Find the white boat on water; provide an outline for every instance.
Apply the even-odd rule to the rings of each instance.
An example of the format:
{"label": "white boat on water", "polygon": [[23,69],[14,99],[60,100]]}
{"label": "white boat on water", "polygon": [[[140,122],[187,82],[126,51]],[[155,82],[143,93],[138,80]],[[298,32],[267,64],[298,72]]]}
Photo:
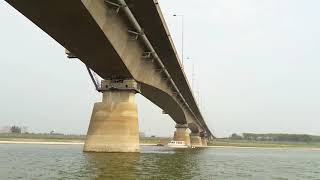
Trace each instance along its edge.
{"label": "white boat on water", "polygon": [[173,140],[169,142],[167,146],[173,148],[188,148],[188,144],[187,146],[184,141],[175,141]]}

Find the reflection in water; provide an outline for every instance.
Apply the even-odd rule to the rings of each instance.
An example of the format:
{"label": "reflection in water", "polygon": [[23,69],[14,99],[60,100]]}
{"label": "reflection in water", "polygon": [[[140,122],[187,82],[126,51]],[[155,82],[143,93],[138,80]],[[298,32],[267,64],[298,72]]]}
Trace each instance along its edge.
{"label": "reflection in water", "polygon": [[84,153],[85,161],[83,169],[86,170],[80,173],[87,173],[94,174],[94,177],[89,177],[92,179],[182,179],[190,179],[199,174],[199,169],[197,157],[197,154],[201,153],[200,149],[196,150],[184,149],[169,149],[161,147],[148,147],[147,149],[143,149],[141,153]]}
{"label": "reflection in water", "polygon": [[92,179],[126,179],[124,178],[131,179],[137,179],[137,177],[135,173],[136,169],[136,167],[139,166],[140,153],[137,153],[88,153],[84,153],[85,159],[85,165],[84,169],[90,170],[93,175],[94,173],[94,177],[89,177]]}
{"label": "reflection in water", "polygon": [[200,149],[197,150],[193,149],[169,149],[168,152],[173,152],[166,154],[162,153],[156,154],[151,154],[151,153],[145,156],[145,159],[153,159],[151,162],[147,163],[147,167],[152,166],[154,167],[147,170],[152,171],[152,179],[190,179],[195,176],[198,171],[199,166],[198,165],[198,160],[197,158],[199,153],[201,153]]}
{"label": "reflection in water", "polygon": [[10,145],[0,144],[0,180],[5,179],[89,179],[97,180],[108,179],[171,179],[232,179],[236,180],[241,179],[309,179],[320,180],[320,151],[289,149],[247,149],[225,148],[182,149],[175,150],[162,147],[141,147],[141,153],[83,153],[81,145],[28,145],[24,144],[16,145]]}

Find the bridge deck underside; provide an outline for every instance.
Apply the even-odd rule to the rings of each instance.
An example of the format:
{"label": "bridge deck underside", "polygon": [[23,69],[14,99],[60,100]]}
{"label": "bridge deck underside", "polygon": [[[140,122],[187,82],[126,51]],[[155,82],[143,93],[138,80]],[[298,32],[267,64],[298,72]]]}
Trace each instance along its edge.
{"label": "bridge deck underside", "polygon": [[53,0],[49,1],[29,0],[5,0],[14,7],[59,43],[77,56],[82,61],[101,76],[103,78],[108,78],[115,74],[121,75],[126,78],[132,77],[128,70],[102,31],[99,29],[97,24],[80,0]]}
{"label": "bridge deck underside", "polygon": [[133,13],[135,17],[138,21],[147,36],[157,52],[163,63],[166,67],[180,91],[200,121],[206,127],[208,132],[210,132],[203,120],[203,118],[197,105],[195,101],[195,97],[193,95],[185,75],[180,67],[179,59],[173,44],[169,31],[167,27],[159,6],[157,0],[125,0],[128,6]]}
{"label": "bridge deck underside", "polygon": [[[80,0],[56,0],[52,1],[24,0],[5,0],[48,34],[59,43],[77,56],[82,61],[102,77],[106,79],[114,75],[121,75],[122,78],[132,78],[132,76],[112,45],[86,8]],[[152,1],[127,0],[127,3],[142,27],[173,79],[182,94],[200,121],[200,123],[206,127],[200,112],[196,104],[185,76],[180,67],[176,53],[168,34],[165,24],[158,6]],[[164,109],[161,104],[157,104],[155,99],[149,99]],[[174,120],[179,124],[179,117]]]}

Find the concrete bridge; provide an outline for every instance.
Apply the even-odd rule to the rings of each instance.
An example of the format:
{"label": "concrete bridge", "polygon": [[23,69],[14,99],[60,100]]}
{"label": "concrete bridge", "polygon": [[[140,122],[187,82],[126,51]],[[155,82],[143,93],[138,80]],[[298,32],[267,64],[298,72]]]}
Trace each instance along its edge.
{"label": "concrete bridge", "polygon": [[[204,120],[181,65],[174,45],[159,6],[157,0],[50,0],[43,1],[36,0],[5,0],[11,5],[68,50],[68,54],[79,59],[104,80],[97,86],[97,90],[103,93],[102,102],[95,103],[83,151],[106,152],[139,152],[139,132],[137,106],[135,100],[135,94],[140,93],[162,109],[176,122],[175,140],[184,141],[189,145],[198,146],[206,146],[207,141],[212,135]],[[191,134],[186,130],[190,128]]]}

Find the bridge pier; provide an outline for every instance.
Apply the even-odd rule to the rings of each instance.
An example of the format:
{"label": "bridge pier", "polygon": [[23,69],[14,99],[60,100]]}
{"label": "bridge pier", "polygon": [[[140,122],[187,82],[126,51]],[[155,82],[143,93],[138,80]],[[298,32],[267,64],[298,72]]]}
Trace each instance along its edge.
{"label": "bridge pier", "polygon": [[84,146],[84,152],[139,152],[139,134],[138,117],[137,106],[135,100],[136,86],[138,85],[135,82],[128,80],[117,82],[113,82],[110,80],[104,80],[102,83],[103,98],[102,102],[95,103],[94,106]]}
{"label": "bridge pier", "polygon": [[175,130],[173,140],[178,141],[184,141],[187,146],[190,146],[190,137],[188,132],[187,131],[188,127],[187,124],[182,125],[178,124],[176,124],[175,129],[176,127],[176,132]]}
{"label": "bridge pier", "polygon": [[207,144],[208,140],[205,132],[200,132],[200,134],[202,145],[203,147],[207,147]]}
{"label": "bridge pier", "polygon": [[207,138],[205,137],[201,137],[202,145],[203,147],[207,147]]}
{"label": "bridge pier", "polygon": [[202,145],[202,140],[199,133],[192,133],[190,134],[191,146],[196,147],[201,147]]}

